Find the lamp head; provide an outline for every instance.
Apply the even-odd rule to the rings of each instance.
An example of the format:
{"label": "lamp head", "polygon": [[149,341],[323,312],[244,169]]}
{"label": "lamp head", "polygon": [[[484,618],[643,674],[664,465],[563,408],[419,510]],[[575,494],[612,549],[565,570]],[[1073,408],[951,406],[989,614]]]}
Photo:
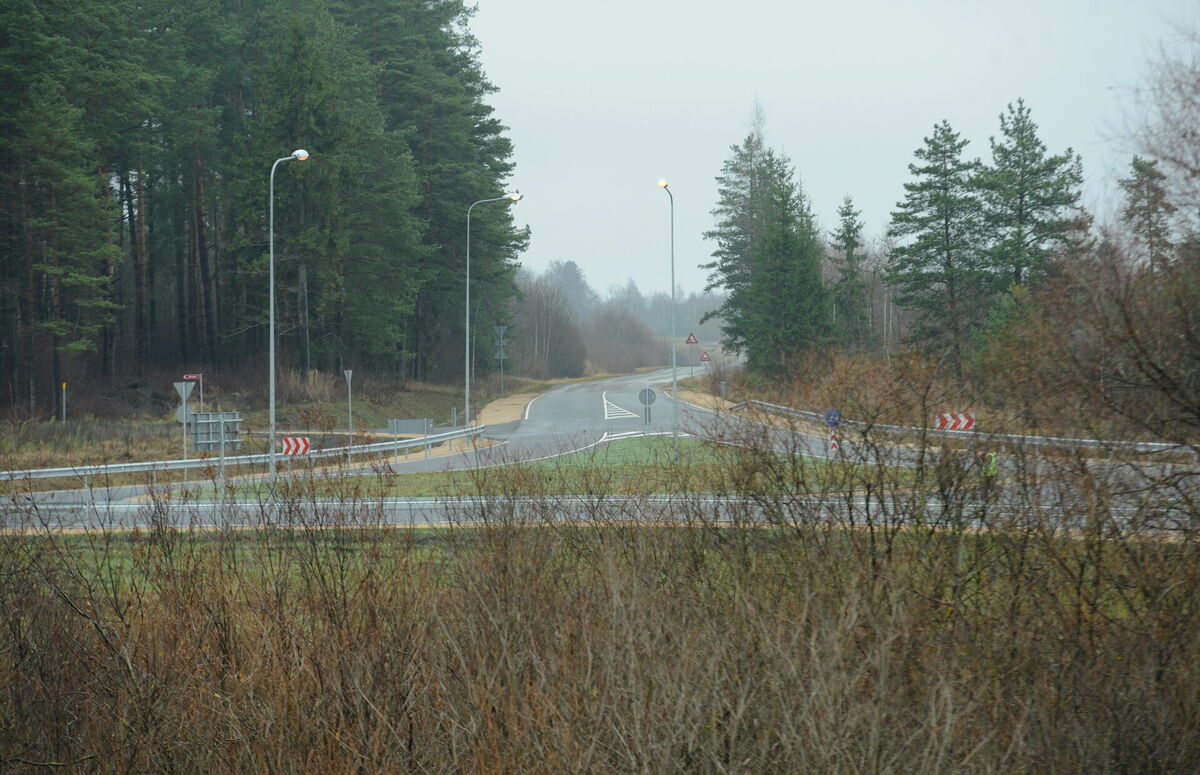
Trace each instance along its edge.
{"label": "lamp head", "polygon": [[514,192],[506,195],[506,198],[514,202],[519,201],[523,198],[523,194],[519,192]]}
{"label": "lamp head", "polygon": [[669,187],[669,182],[665,179],[660,179],[657,184],[660,187],[665,189]]}
{"label": "lamp head", "polygon": [[303,161],[309,159],[309,152],[304,149],[296,149],[291,155],[294,159]]}

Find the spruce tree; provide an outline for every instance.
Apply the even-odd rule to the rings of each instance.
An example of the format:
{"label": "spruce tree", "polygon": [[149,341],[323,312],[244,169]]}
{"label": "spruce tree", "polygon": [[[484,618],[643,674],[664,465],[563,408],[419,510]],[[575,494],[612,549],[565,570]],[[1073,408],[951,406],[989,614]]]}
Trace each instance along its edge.
{"label": "spruce tree", "polygon": [[862,229],[861,212],[855,209],[851,197],[847,195],[838,211],[839,227],[831,236],[834,253],[832,261],[839,274],[833,290],[836,326],[839,338],[851,347],[862,348],[868,343],[870,324],[870,290],[864,278],[862,268]]}
{"label": "spruce tree", "polygon": [[821,250],[812,213],[788,159],[765,147],[758,123],[739,147],[735,145],[717,180],[720,198],[713,212],[717,226],[704,235],[716,243],[712,262],[703,266],[711,271],[706,290],[721,288],[729,293],[721,308],[706,314],[701,322],[716,317],[722,319],[722,338],[726,347],[744,354],[750,369],[773,374],[786,373],[793,365],[792,356],[827,339],[829,329],[830,299],[821,276]]}

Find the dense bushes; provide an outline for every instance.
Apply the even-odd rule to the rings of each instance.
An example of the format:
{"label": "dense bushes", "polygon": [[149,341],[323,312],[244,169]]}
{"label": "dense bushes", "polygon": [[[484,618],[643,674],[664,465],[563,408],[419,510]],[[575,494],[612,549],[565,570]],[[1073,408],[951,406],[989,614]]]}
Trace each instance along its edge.
{"label": "dense bushes", "polygon": [[780,432],[727,419],[710,431],[748,446],[726,446],[710,492],[660,499],[607,499],[601,490],[526,498],[518,481],[507,498],[463,500],[444,531],[411,531],[380,526],[374,499],[346,497],[306,518],[293,502],[289,528],[264,525],[261,512],[234,512],[253,529],[167,528],[172,501],[160,494],[145,506],[150,529],[66,534],[47,528],[37,512],[10,506],[0,553],[0,759],[16,772],[55,762],[95,771],[648,772],[1193,772],[1200,764],[1198,615],[1192,593],[1200,579],[1192,479],[1139,465],[1031,458],[1023,449],[1005,451],[1000,479],[987,480],[968,451],[881,445],[868,433],[843,439],[845,483],[833,491],[808,458],[779,454]]}

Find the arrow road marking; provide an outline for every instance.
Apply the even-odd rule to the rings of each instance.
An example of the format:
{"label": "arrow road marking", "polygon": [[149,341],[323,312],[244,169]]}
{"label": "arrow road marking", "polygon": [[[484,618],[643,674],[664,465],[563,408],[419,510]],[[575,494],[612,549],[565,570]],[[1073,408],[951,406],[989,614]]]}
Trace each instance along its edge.
{"label": "arrow road marking", "polygon": [[603,391],[602,398],[604,407],[605,419],[608,420],[623,418],[637,418],[639,415],[623,408],[611,402],[607,398],[607,391]]}

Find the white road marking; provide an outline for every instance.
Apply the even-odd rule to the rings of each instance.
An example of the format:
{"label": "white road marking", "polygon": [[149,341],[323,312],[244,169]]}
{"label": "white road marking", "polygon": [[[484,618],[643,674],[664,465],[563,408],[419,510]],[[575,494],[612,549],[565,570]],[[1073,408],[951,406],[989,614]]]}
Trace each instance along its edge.
{"label": "white road marking", "polygon": [[[617,433],[605,433],[605,440],[610,441],[636,437],[672,436],[670,429],[665,431],[632,431]],[[691,438],[690,434],[680,432],[678,437],[682,438],[686,437]]]}
{"label": "white road marking", "polygon": [[608,420],[623,418],[636,418],[638,415],[611,402],[607,398],[607,391],[603,391],[602,396],[605,414],[605,419]]}

